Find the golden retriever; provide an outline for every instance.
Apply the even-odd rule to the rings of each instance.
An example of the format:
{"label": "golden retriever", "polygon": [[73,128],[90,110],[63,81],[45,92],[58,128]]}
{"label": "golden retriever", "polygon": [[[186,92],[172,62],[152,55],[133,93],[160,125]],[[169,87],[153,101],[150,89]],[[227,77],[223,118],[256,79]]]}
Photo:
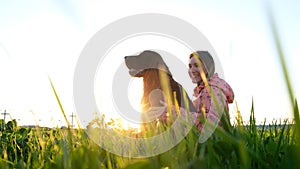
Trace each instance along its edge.
{"label": "golden retriever", "polygon": [[[185,100],[183,96],[186,92],[180,84],[174,80],[172,75],[168,67],[162,58],[160,54],[154,51],[146,50],[137,55],[131,56],[125,56],[125,63],[129,70],[129,74],[133,77],[143,77],[143,96],[141,101],[142,109],[142,114],[148,115],[147,118],[148,121],[145,121],[145,119],[141,119],[145,122],[154,122],[156,127],[159,117],[167,117],[166,105],[173,106],[181,107],[185,108]],[[190,111],[196,112],[192,102],[186,94],[187,101]],[[153,113],[149,116],[149,111]],[[144,129],[145,131],[145,125],[142,125]],[[157,110],[155,112],[149,110]],[[153,127],[149,129],[154,129]]]}

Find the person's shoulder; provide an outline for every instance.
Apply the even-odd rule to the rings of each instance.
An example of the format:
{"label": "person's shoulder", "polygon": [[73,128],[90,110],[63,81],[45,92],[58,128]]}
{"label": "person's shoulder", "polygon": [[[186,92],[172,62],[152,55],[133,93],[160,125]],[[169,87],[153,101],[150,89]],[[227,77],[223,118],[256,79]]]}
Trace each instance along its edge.
{"label": "person's shoulder", "polygon": [[203,89],[202,94],[203,95],[207,95],[212,96],[210,95],[215,94],[220,93],[221,89],[221,88],[215,85],[209,85],[209,86]]}
{"label": "person's shoulder", "polygon": [[220,88],[229,86],[229,85],[223,78],[219,77],[220,76],[216,73],[215,73],[210,80],[209,83],[211,86],[215,86],[220,87]]}

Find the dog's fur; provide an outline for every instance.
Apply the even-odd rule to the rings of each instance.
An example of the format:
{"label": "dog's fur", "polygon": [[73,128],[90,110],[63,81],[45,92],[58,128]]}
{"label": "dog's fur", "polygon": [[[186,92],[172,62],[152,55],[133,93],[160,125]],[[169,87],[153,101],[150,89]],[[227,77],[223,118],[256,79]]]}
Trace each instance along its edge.
{"label": "dog's fur", "polygon": [[[176,101],[180,107],[185,107],[182,98],[182,92],[186,92],[179,83],[174,80],[172,75],[168,67],[165,63],[161,56],[157,52],[146,50],[138,55],[132,56],[125,56],[125,62],[129,70],[130,75],[134,77],[143,77],[143,96],[141,102],[143,106],[142,111],[145,112],[152,106],[163,106],[160,100],[153,101],[153,99],[149,100],[151,92],[156,89],[159,89],[163,91],[164,95],[163,101],[164,99],[165,103],[168,99],[168,105],[175,105]],[[169,98],[166,98],[165,88],[161,83],[168,84]],[[192,106],[192,103],[188,97],[189,105]],[[166,76],[168,78],[161,79]]]}
{"label": "dog's fur", "polygon": [[[154,89],[159,89],[163,91],[166,98],[165,90],[167,89],[163,89],[162,84],[162,75],[160,74],[167,73],[162,71],[164,70],[154,69],[148,69],[143,71],[143,95],[141,103],[142,103],[143,107],[143,113],[147,110],[152,106],[157,106],[155,107],[163,106],[163,105],[160,101],[168,102],[166,100],[168,99],[164,98],[161,98],[161,100],[154,100],[152,98],[150,102],[150,98],[151,91],[156,90]],[[169,102],[168,104],[174,105],[176,100],[177,103],[178,101],[179,106],[181,106],[181,100],[180,89],[181,85],[178,84],[172,77],[172,75],[168,74],[167,75],[168,79],[164,79],[164,80],[168,85],[169,86],[165,88],[168,88],[170,96]],[[175,99],[174,95],[175,96],[177,97]],[[159,97],[156,98],[159,99]]]}

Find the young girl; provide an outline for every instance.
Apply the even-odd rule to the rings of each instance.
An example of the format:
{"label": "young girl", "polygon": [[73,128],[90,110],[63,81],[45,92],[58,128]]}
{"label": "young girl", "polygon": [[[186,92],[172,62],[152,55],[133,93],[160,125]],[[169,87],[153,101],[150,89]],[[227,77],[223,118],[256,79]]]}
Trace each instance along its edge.
{"label": "young girl", "polygon": [[234,98],[234,94],[232,89],[228,83],[224,80],[220,78],[216,72],[215,74],[215,66],[214,61],[212,57],[209,52],[205,51],[197,51],[189,55],[189,68],[188,72],[191,79],[193,83],[197,85],[194,90],[194,95],[196,98],[193,102],[196,109],[198,113],[202,115],[210,124],[201,122],[197,124],[198,129],[201,130],[203,138],[206,140],[212,133],[218,125],[222,125],[220,121],[221,117],[227,113],[228,113],[228,104],[233,102]]}

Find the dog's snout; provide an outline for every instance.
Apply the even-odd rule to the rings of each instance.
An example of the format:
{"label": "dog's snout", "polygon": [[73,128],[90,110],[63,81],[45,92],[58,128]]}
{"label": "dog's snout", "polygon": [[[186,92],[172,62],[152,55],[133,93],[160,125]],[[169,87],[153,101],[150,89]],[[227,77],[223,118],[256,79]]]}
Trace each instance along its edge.
{"label": "dog's snout", "polygon": [[126,59],[128,57],[126,56],[123,58]]}

